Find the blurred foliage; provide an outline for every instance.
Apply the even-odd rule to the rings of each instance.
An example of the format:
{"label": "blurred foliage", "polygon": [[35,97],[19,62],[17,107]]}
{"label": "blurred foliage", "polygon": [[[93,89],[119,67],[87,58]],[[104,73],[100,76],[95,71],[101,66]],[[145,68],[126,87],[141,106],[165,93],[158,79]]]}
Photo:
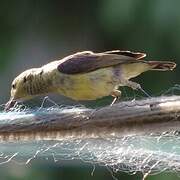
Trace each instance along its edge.
{"label": "blurred foliage", "polygon": [[[148,56],[147,59],[154,60],[169,60],[174,59],[179,65],[180,59],[180,55],[179,51],[180,45],[180,15],[179,10],[180,4],[180,0],[153,0],[149,1],[139,0],[106,0],[76,1],[24,0],[15,1],[5,0],[7,1],[0,0],[0,66],[1,96],[0,100],[3,104],[9,97],[9,87],[14,76],[28,68],[39,66],[59,57],[62,57],[81,50],[93,50],[97,52],[114,49],[118,49],[147,52]],[[149,72],[137,78],[137,80],[151,95],[167,89],[175,84],[179,83],[178,78],[180,71],[178,67],[174,72]],[[98,101],[93,104],[93,107],[106,104],[112,99],[106,98],[100,102]],[[73,176],[73,179],[81,179],[82,172],[79,168]],[[106,177],[94,176],[88,179],[104,179]],[[161,176],[153,176],[148,179],[160,179]],[[131,180],[135,176],[129,176]],[[63,176],[64,179],[71,178]],[[163,174],[161,179],[165,179]],[[32,172],[31,176],[35,177]],[[63,171],[63,166],[60,170]],[[122,179],[127,179],[127,176]],[[66,170],[69,172],[72,170]]]}

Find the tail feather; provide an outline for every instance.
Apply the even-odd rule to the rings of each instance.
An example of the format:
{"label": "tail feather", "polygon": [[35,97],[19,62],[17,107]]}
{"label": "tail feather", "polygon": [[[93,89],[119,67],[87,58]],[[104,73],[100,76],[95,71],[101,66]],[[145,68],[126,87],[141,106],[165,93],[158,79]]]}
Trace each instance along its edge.
{"label": "tail feather", "polygon": [[156,70],[163,71],[172,70],[176,67],[176,63],[169,61],[148,61],[148,64],[153,67],[152,68],[151,70]]}

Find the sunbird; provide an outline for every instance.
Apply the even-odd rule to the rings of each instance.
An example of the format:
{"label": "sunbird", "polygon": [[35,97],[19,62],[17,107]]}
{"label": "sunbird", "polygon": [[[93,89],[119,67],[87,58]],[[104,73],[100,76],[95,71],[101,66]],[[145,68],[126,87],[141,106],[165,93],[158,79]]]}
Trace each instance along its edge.
{"label": "sunbird", "polygon": [[34,68],[27,70],[23,72],[14,79],[11,86],[11,95],[10,99],[5,106],[5,110],[8,110],[18,102],[21,102],[33,98],[40,95],[46,95],[50,93],[55,93],[63,95],[77,101],[82,100],[95,100],[102,97],[112,95],[114,98],[112,105],[122,93],[117,89],[121,86],[127,86],[133,89],[138,90],[143,90],[139,84],[130,80],[130,79],[135,77],[146,71],[151,70],[164,71],[168,70],[172,70],[176,67],[176,63],[169,61],[147,61],[143,60],[146,55],[145,53],[126,51],[117,50],[113,50],[99,53],[95,53],[91,51],[78,52],[62,59],[51,62],[39,68]]}

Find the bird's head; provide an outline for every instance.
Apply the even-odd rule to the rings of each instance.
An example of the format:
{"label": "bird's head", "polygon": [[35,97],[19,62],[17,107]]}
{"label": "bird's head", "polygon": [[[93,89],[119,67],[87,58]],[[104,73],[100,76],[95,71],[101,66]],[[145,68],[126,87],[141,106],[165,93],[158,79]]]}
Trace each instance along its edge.
{"label": "bird's head", "polygon": [[14,106],[15,103],[20,102],[33,98],[33,96],[31,92],[32,84],[33,80],[35,76],[34,75],[34,70],[32,69],[25,71],[16,77],[12,82],[11,87],[11,91],[10,100],[6,103],[5,108],[5,110],[7,110]]}

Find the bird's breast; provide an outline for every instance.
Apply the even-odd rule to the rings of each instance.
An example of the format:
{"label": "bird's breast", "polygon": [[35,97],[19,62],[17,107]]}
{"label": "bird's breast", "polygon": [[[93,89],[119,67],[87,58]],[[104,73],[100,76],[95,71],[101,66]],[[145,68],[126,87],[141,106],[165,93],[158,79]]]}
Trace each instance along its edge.
{"label": "bird's breast", "polygon": [[77,100],[92,100],[100,98],[104,96],[109,96],[117,84],[118,78],[115,78],[115,73],[117,73],[112,66],[108,68],[98,69],[98,70],[86,73],[80,74],[75,74],[71,75],[63,74],[58,72],[57,75],[56,80],[54,80],[54,81],[56,85],[56,92],[57,92],[63,95],[71,98]]}

